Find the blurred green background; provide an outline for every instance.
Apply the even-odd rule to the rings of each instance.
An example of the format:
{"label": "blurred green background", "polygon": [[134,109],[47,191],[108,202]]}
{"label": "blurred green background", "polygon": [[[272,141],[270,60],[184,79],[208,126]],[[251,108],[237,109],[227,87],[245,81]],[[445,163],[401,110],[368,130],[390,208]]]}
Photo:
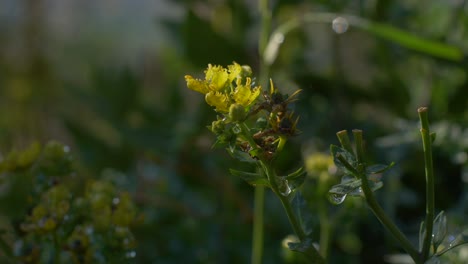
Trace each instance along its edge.
{"label": "blurred green background", "polygon": [[[35,141],[59,140],[70,147],[78,168],[78,177],[98,179],[111,170],[125,176],[121,187],[130,192],[144,218],[133,230],[137,241],[136,263],[243,263],[250,262],[253,188],[241,180],[229,175],[228,167],[240,167],[221,149],[210,149],[215,137],[206,128],[216,115],[203,101],[203,96],[187,89],[183,77],[188,74],[201,77],[208,63],[227,65],[234,61],[252,66],[255,76],[259,71],[258,41],[260,17],[256,1],[118,0],[114,1],[2,0],[0,4],[0,158],[13,149],[23,149]],[[424,218],[424,168],[417,113],[418,106],[429,106],[433,130],[438,133],[434,148],[434,160],[436,176],[436,208],[447,212],[451,232],[455,233],[467,229],[468,199],[468,60],[447,60],[409,49],[351,26],[345,34],[336,34],[329,24],[309,24],[287,35],[270,73],[277,87],[288,94],[299,88],[304,90],[295,106],[300,119],[299,128],[302,132],[289,146],[288,156],[279,161],[279,168],[286,171],[298,167],[311,153],[328,151],[328,145],[337,143],[335,133],[341,129],[364,129],[369,159],[380,163],[393,161],[397,164],[384,178],[385,187],[376,193],[384,208],[416,245],[420,221]],[[468,50],[468,17],[465,1],[390,1],[386,0],[324,1],[277,0],[272,6],[273,27],[307,12],[334,12],[354,15],[400,28],[414,35]],[[345,210],[344,216],[335,229],[332,245],[333,263],[382,263],[385,255],[401,252],[391,238],[382,240],[383,230],[378,222],[358,199],[350,199],[341,206],[330,206],[330,211]],[[265,250],[264,263],[284,263],[281,240],[292,232],[278,200],[269,192],[266,197]],[[455,252],[459,259],[468,255],[466,247]],[[326,197],[310,197],[312,210],[314,200]],[[315,185],[311,176],[310,187]]]}

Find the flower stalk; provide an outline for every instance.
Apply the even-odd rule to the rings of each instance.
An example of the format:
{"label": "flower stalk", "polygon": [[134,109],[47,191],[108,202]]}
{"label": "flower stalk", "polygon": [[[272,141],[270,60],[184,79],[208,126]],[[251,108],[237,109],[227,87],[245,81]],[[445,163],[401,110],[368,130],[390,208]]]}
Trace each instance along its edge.
{"label": "flower stalk", "polygon": [[423,244],[421,253],[421,257],[423,261],[427,260],[429,256],[430,248],[432,242],[432,238],[434,215],[435,208],[434,201],[434,178],[432,156],[432,141],[430,132],[429,128],[428,113],[428,107],[420,107],[418,110],[421,126],[420,132],[421,132],[423,146],[425,165],[426,193],[426,208],[425,231],[425,235],[423,240]]}
{"label": "flower stalk", "polygon": [[[417,251],[406,237],[393,222],[387,215],[380,205],[379,205],[371,188],[365,173],[363,171],[359,171],[357,177],[358,175],[362,182],[362,188],[365,198],[366,202],[371,209],[371,210],[377,218],[382,224],[400,243],[403,248],[412,258],[417,264],[421,264],[424,263],[420,261],[419,253]],[[362,136],[362,130],[353,130],[354,139],[355,141],[358,164],[363,164],[363,154],[364,152]]]}

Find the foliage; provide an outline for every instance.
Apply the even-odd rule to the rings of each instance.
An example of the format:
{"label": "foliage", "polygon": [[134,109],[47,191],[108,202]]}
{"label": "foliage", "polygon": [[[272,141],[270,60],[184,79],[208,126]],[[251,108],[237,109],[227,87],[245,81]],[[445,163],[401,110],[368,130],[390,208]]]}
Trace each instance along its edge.
{"label": "foliage", "polygon": [[[447,235],[437,251],[441,252],[452,243],[463,240],[466,234],[468,150],[467,70],[465,56],[468,46],[465,1],[449,2],[431,0],[422,5],[415,1],[261,1],[257,3],[246,1],[143,1],[138,3],[85,1],[77,5],[60,1],[20,1],[6,0],[0,11],[0,104],[0,160],[15,159],[6,152],[11,149],[25,149],[32,143],[58,139],[74,150],[73,173],[58,182],[73,193],[70,199],[85,198],[91,183],[112,180],[116,195],[126,191],[144,216],[132,229],[135,240],[136,263],[244,263],[250,260],[254,205],[254,188],[245,179],[252,183],[262,176],[250,165],[230,158],[221,150],[211,148],[215,142],[206,125],[211,125],[217,114],[195,93],[186,89],[183,75],[200,73],[208,64],[227,65],[235,61],[241,65],[249,65],[259,76],[251,82],[268,89],[268,78],[286,95],[301,89],[298,100],[289,105],[299,119],[296,128],[300,133],[290,139],[274,160],[277,175],[285,176],[305,165],[306,176],[300,190],[305,203],[294,200],[315,214],[306,216],[312,241],[329,246],[320,249],[321,254],[328,252],[330,263],[366,263],[401,262],[402,249],[389,235],[382,239],[381,225],[368,211],[363,198],[349,196],[338,206],[328,203],[328,190],[346,180],[330,159],[329,144],[336,142],[335,131],[362,128],[365,132],[365,159],[368,164],[396,162],[380,179],[384,186],[374,193],[377,200],[413,244],[418,245],[420,225],[425,213],[424,162],[418,135],[416,108],[426,104],[437,137],[432,146],[436,192],[434,217],[443,210],[447,220]],[[24,177],[2,177],[2,188],[1,219],[2,238],[8,248],[13,248],[15,228],[27,220],[33,206],[41,204],[51,186],[40,182],[34,205],[25,199],[35,183],[30,172]],[[263,263],[283,263],[292,253],[282,241],[291,238],[291,228],[281,206],[274,194],[266,192]],[[466,246],[460,246],[441,255],[440,260],[452,263],[465,262]],[[348,22],[347,32],[336,34],[332,21],[339,16]],[[271,39],[273,53],[267,66],[264,51]],[[253,126],[271,125],[267,117],[249,124]],[[229,177],[229,167],[234,169],[240,177]],[[18,166],[26,166],[28,158],[23,157]],[[250,154],[235,152],[249,160]],[[288,260],[297,261],[298,253]],[[265,20],[271,22],[264,31]],[[261,91],[257,100],[265,99]],[[66,162],[53,170],[68,166]]]}
{"label": "foliage", "polygon": [[[2,244],[6,262],[39,263],[127,263],[135,257],[135,238],[129,227],[136,221],[136,208],[128,193],[118,190],[114,184],[107,180],[92,180],[83,185],[82,178],[74,169],[70,148],[52,140],[42,148],[38,143],[34,143],[24,151],[11,151],[0,164],[3,179],[2,186],[4,190],[0,203],[5,219],[10,219],[13,233],[3,230]],[[12,247],[5,240],[6,234],[12,241]]]}

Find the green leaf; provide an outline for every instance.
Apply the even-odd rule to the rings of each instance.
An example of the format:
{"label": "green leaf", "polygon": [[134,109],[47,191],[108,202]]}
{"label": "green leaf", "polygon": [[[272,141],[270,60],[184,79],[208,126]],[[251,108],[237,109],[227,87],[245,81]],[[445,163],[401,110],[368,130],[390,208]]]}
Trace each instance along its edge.
{"label": "green leaf", "polygon": [[284,177],[287,181],[288,180],[289,185],[293,191],[294,190],[300,187],[304,182],[306,178],[307,173],[302,166],[299,169],[291,173]]}
{"label": "green leaf", "polygon": [[435,218],[433,223],[433,244],[436,252],[439,246],[443,241],[445,238],[447,234],[448,229],[447,228],[447,218],[445,215],[444,211],[441,211]]}
{"label": "green leaf", "polygon": [[288,245],[289,249],[293,251],[300,252],[306,255],[308,259],[308,263],[325,263],[323,259],[320,256],[315,248],[314,249],[313,240],[310,238],[306,238],[302,241],[297,243],[293,242],[289,242]]}
{"label": "green leaf", "polygon": [[463,52],[459,48],[443,43],[425,39],[417,36],[416,35],[397,28],[387,24],[383,24],[374,22],[367,22],[365,23],[361,23],[359,26],[371,33],[375,35],[391,41],[395,42],[400,45],[413,50],[440,58],[457,61],[461,61],[464,56]]}
{"label": "green leaf", "polygon": [[341,195],[362,196],[362,192],[361,188],[362,182],[360,179],[355,179],[350,181],[349,181],[332,186],[328,193]]}
{"label": "green leaf", "polygon": [[310,235],[312,233],[313,229],[313,217],[312,212],[308,206],[306,201],[303,197],[301,193],[300,191],[296,192],[291,202],[292,207],[299,219],[300,223],[300,224],[306,235]]}
{"label": "green leaf", "polygon": [[335,165],[342,171],[346,174],[356,175],[357,169],[356,171],[357,166],[357,161],[354,155],[348,151],[342,148],[335,145],[331,145],[330,148],[331,153],[333,157]]}
{"label": "green leaf", "polygon": [[423,221],[420,223],[419,238],[419,251],[422,251],[423,243],[426,232],[425,221]]}
{"label": "green leaf", "polygon": [[468,229],[465,229],[462,233],[458,234],[454,239],[453,237],[455,236],[451,235],[449,237],[453,238],[449,240],[447,239],[446,239],[443,244],[443,249],[437,252],[435,255],[440,256],[449,251],[459,246],[463,245],[468,244]]}
{"label": "green leaf", "polygon": [[301,167],[295,171],[291,173],[284,177],[287,178],[285,179],[291,180],[303,177],[306,177],[304,176],[308,173],[303,169],[305,168]]}
{"label": "green leaf", "polygon": [[[363,192],[361,187],[362,183],[361,179],[358,179],[348,175],[347,175],[342,178],[342,183],[332,186],[328,193],[329,199],[332,203],[337,204],[341,203],[345,200],[346,196],[363,196]],[[375,191],[381,188],[384,184],[380,181],[376,181],[368,180],[369,185],[371,190]]]}
{"label": "green leaf", "polygon": [[299,242],[290,242],[289,241],[288,246],[290,250],[305,253],[309,248],[313,247],[313,242],[311,238],[307,238],[303,241]]}
{"label": "green leaf", "polygon": [[366,174],[379,174],[384,172],[388,170],[394,166],[395,164],[393,161],[391,164],[387,165],[381,164],[377,164],[369,166],[366,167]]}
{"label": "green leaf", "polygon": [[257,161],[251,157],[248,153],[236,149],[228,148],[227,149],[228,153],[234,158],[242,162],[244,162],[253,163]]}
{"label": "green leaf", "polygon": [[235,170],[234,169],[230,169],[231,174],[235,176],[237,176],[241,178],[251,185],[254,186],[260,185],[268,187],[271,187],[269,182],[267,178],[266,178],[264,174],[248,172]]}

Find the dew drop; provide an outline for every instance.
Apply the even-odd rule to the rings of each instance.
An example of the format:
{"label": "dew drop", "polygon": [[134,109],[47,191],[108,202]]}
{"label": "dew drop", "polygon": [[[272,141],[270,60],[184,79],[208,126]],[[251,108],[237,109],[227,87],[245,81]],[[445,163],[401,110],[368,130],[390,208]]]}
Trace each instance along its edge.
{"label": "dew drop", "polygon": [[346,194],[330,193],[329,193],[328,197],[331,203],[335,204],[336,205],[343,203],[343,202],[346,198],[347,195]]}
{"label": "dew drop", "polygon": [[234,134],[240,134],[242,131],[242,129],[237,125],[233,127],[232,130]]}
{"label": "dew drop", "polygon": [[338,17],[333,20],[332,25],[333,30],[338,34],[341,34],[346,32],[349,26],[349,24],[347,20],[345,18],[341,17]]}
{"label": "dew drop", "polygon": [[278,182],[278,188],[280,193],[284,196],[288,196],[292,191],[290,186],[289,185],[288,180],[283,179],[279,179]]}
{"label": "dew drop", "polygon": [[363,195],[363,191],[361,187],[360,187],[358,188],[357,188],[350,192],[349,195],[354,196],[361,196]]}

